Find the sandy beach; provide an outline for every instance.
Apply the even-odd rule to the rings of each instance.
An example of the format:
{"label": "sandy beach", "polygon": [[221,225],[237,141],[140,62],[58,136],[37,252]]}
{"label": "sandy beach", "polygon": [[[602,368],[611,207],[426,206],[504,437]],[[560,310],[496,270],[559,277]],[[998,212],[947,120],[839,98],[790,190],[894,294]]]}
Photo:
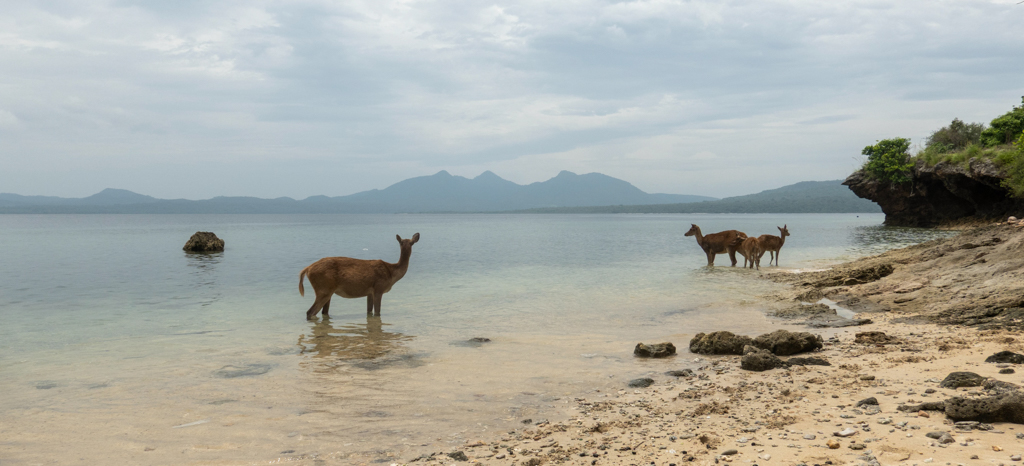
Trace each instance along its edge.
{"label": "sandy beach", "polygon": [[[793,356],[824,358],[830,365],[793,365],[760,372],[741,369],[741,356],[692,354],[686,341],[674,341],[680,362],[699,364],[698,370],[658,376],[649,387],[630,387],[552,402],[564,408],[562,417],[524,420],[521,428],[488,438],[475,439],[459,448],[393,460],[392,464],[583,465],[681,465],[685,464],[826,465],[1020,464],[1024,449],[1024,428],[1018,385],[1022,383],[1019,364],[985,362],[986,358],[1001,351],[1024,352],[1024,344],[1019,335],[1024,229],[1003,223],[970,230],[956,236],[846,263],[821,272],[764,274],[766,278],[792,284],[785,292],[766,297],[766,313],[780,315],[780,324],[803,320],[845,322],[827,307],[806,305],[824,298],[854,312],[862,325],[805,329],[822,338],[822,349]],[[1019,402],[1004,406],[1000,415],[1018,422],[953,422],[939,406],[908,407],[953,399],[980,400],[1009,396]],[[980,376],[973,386],[945,389],[943,381],[954,372],[970,372]],[[361,464],[360,458],[292,458],[281,458],[281,463],[330,462]]]}

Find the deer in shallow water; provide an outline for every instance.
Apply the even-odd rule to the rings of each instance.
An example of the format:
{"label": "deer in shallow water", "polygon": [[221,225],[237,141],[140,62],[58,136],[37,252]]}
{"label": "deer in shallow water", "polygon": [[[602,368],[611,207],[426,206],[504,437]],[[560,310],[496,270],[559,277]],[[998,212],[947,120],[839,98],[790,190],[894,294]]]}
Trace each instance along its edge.
{"label": "deer in shallow water", "polygon": [[413,245],[419,240],[420,234],[416,233],[409,239],[403,239],[396,234],[400,247],[400,260],[396,263],[389,263],[382,260],[364,260],[345,257],[329,257],[320,259],[301,271],[299,275],[299,294],[304,296],[303,278],[308,278],[315,292],[315,301],[306,314],[308,320],[314,319],[317,313],[322,311],[323,318],[329,317],[329,307],[331,298],[335,294],[345,298],[367,297],[367,314],[380,315],[382,295],[391,290],[392,286],[406,274]]}
{"label": "deer in shallow water", "polygon": [[765,251],[770,253],[770,257],[769,266],[774,258],[776,267],[778,264],[778,256],[781,248],[784,244],[786,237],[791,235],[788,231],[788,225],[784,225],[783,227],[777,227],[780,231],[781,236],[767,235],[762,235],[758,237],[762,244]]}
{"label": "deer in shallow water", "polygon": [[764,253],[764,247],[759,238],[753,237],[742,238],[738,236],[734,243],[735,248],[744,258],[744,268],[746,268],[749,261],[749,267],[759,269],[760,260]]}
{"label": "deer in shallow water", "polygon": [[715,255],[728,252],[733,267],[737,264],[737,260],[735,256],[736,247],[733,243],[740,237],[745,239],[747,235],[736,230],[728,230],[703,236],[698,225],[691,224],[691,228],[683,236],[695,236],[698,244],[706,254],[708,262],[707,266],[713,266]]}

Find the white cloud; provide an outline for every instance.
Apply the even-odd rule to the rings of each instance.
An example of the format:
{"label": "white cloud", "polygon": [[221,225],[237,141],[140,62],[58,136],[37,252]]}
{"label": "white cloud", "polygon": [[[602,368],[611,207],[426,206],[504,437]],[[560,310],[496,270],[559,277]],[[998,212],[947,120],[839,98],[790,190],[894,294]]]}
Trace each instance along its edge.
{"label": "white cloud", "polygon": [[[140,192],[167,197],[200,197],[224,194],[225,184],[200,185],[170,176],[180,164],[207,163],[238,174],[231,187],[234,193],[271,197],[345,194],[444,169],[459,173],[490,169],[521,182],[544,180],[562,169],[615,175],[650,191],[731,195],[805,179],[839,178],[850,170],[850,158],[873,140],[901,134],[918,140],[953,118],[985,122],[1016,105],[1024,91],[1024,46],[1019,39],[1019,6],[1006,1],[923,2],[688,1],[654,0],[621,2],[596,0],[480,2],[374,1],[211,1],[153,2],[112,0],[83,3],[4,2],[0,7],[0,56],[6,70],[0,78],[0,182],[8,191],[84,196],[122,180],[137,181]],[[317,183],[289,168],[309,163],[332,177]],[[85,168],[65,177],[37,175],[59,165]]]}

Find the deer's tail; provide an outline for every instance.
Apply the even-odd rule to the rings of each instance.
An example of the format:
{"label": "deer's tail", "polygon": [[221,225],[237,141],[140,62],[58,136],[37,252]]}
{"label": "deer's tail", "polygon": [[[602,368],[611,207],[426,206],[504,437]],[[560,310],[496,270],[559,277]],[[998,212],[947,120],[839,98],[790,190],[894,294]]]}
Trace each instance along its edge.
{"label": "deer's tail", "polygon": [[299,282],[298,287],[300,294],[300,296],[304,296],[304,290],[303,281],[308,273],[309,267],[307,267],[300,272],[299,277]]}

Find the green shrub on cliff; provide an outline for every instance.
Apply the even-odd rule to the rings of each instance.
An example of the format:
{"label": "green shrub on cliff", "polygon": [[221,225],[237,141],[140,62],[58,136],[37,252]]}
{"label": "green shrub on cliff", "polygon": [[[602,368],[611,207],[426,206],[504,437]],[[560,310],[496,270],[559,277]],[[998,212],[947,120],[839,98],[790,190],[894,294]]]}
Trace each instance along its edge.
{"label": "green shrub on cliff", "polygon": [[869,157],[863,168],[868,175],[880,180],[888,182],[893,185],[906,183],[910,181],[909,174],[913,165],[908,152],[910,145],[910,140],[905,138],[893,138],[879,141],[874,145],[865,147],[861,153]]}
{"label": "green shrub on cliff", "polygon": [[1024,129],[1024,97],[1022,97],[1022,106],[1016,106],[1009,112],[992,120],[989,128],[984,130],[980,136],[981,143],[989,147],[996,146],[1013,142]]}
{"label": "green shrub on cliff", "polygon": [[944,153],[962,150],[972,145],[980,142],[981,135],[986,128],[983,123],[965,123],[956,117],[949,125],[941,128],[932,133],[926,140],[925,152],[931,150],[940,153]]}
{"label": "green shrub on cliff", "polygon": [[[1018,197],[1024,197],[1024,130],[1022,130],[1015,143],[1016,151],[1007,151],[1000,164],[1003,166],[1007,174],[1007,178],[1002,182],[1002,186],[1008,189],[1011,195]],[[1001,162],[998,158],[996,162]]]}

